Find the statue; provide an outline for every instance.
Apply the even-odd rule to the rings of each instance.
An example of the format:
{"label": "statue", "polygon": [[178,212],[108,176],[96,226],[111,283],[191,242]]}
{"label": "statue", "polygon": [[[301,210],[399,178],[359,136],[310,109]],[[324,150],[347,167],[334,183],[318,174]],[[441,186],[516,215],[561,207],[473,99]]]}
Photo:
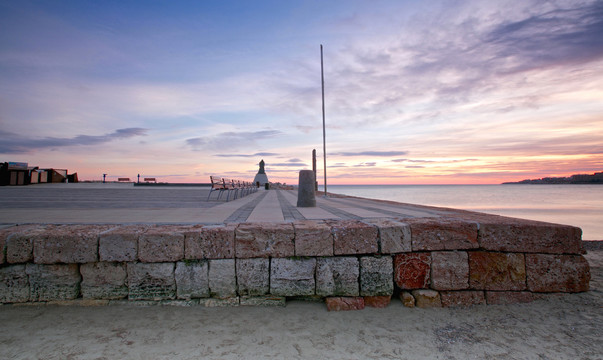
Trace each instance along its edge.
{"label": "statue", "polygon": [[265,163],[263,159],[262,159],[259,164],[259,170],[254,179],[254,183],[255,183],[257,187],[263,186],[267,183],[269,183],[267,176],[265,172]]}
{"label": "statue", "polygon": [[259,169],[258,174],[265,174],[265,170],[264,168],[265,164],[263,160],[264,159],[262,159],[259,164]]}

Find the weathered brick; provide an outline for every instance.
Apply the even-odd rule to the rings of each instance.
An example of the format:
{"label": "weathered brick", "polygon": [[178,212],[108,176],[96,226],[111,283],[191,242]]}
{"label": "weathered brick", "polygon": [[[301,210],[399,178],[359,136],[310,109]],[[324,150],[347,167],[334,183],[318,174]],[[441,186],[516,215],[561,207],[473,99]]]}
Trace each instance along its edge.
{"label": "weathered brick", "polygon": [[486,299],[488,305],[501,305],[521,303],[528,303],[533,301],[536,299],[535,294],[530,292],[524,291],[485,291]]}
{"label": "weathered brick", "polygon": [[323,296],[359,296],[359,260],[355,257],[328,257],[326,258],[318,258],[316,261],[316,294]]}
{"label": "weathered brick", "polygon": [[0,303],[13,303],[26,302],[29,300],[30,292],[29,281],[26,272],[26,266],[23,264],[18,264],[0,268]]}
{"label": "weathered brick", "polygon": [[270,293],[277,296],[296,296],[315,295],[315,280],[316,258],[305,259],[271,258]]}
{"label": "weathered brick", "polygon": [[174,299],[176,294],[176,288],[174,276],[174,263],[128,263],[127,268],[129,293],[128,298],[131,300],[157,300]]}
{"label": "weathered brick", "polygon": [[441,302],[443,307],[455,307],[459,306],[462,307],[476,305],[486,304],[485,296],[483,291],[440,291]]}
{"label": "weathered brick", "polygon": [[480,226],[478,239],[482,249],[494,251],[531,253],[551,253],[582,254],[584,251],[581,239],[581,229],[576,227],[538,222],[518,220],[514,223],[509,220],[501,223],[495,222],[481,222]]}
{"label": "weathered brick", "polygon": [[183,232],[179,227],[165,226],[152,227],[140,235],[138,243],[138,257],[141,262],[175,262],[183,259],[184,255],[184,236]]}
{"label": "weathered brick", "polygon": [[527,281],[528,289],[535,292],[580,292],[589,290],[590,272],[589,264],[582,255],[561,255],[539,254],[526,254],[526,263]]}
{"label": "weathered brick", "polygon": [[11,235],[13,230],[10,229],[15,228],[11,226],[4,228],[0,228],[0,265],[4,264],[7,260],[6,259],[6,240],[9,235]]}
{"label": "weathered brick", "polygon": [[183,299],[202,298],[210,296],[209,289],[209,267],[207,261],[201,261],[197,262],[177,262],[174,275],[176,284],[176,294],[178,299]]}
{"label": "weathered brick", "polygon": [[278,257],[285,257],[294,256],[295,252],[294,239],[294,230],[292,224],[260,223],[245,223],[240,225],[236,228],[235,235],[235,250],[237,258]]}
{"label": "weathered brick", "polygon": [[390,304],[391,300],[391,295],[386,295],[388,296],[364,296],[364,304],[369,307],[378,308],[384,308],[388,306]]}
{"label": "weathered brick", "polygon": [[428,288],[430,284],[430,277],[431,257],[430,253],[403,253],[395,256],[394,261],[394,279],[398,287],[402,289],[417,289]]}
{"label": "weathered brick", "polygon": [[121,226],[101,233],[99,237],[99,260],[105,262],[130,262],[138,260],[138,240],[141,234],[145,232],[150,227],[145,225],[131,225],[129,226]]}
{"label": "weathered brick", "polygon": [[217,298],[224,298],[235,297],[237,289],[236,282],[235,259],[221,259],[219,260],[209,260],[209,282],[210,296]]}
{"label": "weathered brick", "polygon": [[59,265],[54,265],[34,264],[28,263],[26,266],[26,272],[29,277],[30,289],[30,301],[40,301],[63,300],[76,299],[79,295],[81,278],[77,264]]}
{"label": "weathered brick", "polygon": [[478,230],[477,223],[459,220],[422,218],[409,220],[412,237],[412,251],[449,250],[475,249],[479,247],[477,236]]}
{"label": "weathered brick", "polygon": [[211,298],[201,299],[199,300],[200,304],[206,307],[236,307],[240,305],[240,298],[238,297],[230,297],[226,298]]}
{"label": "weathered brick", "polygon": [[383,254],[392,254],[412,251],[411,230],[409,224],[389,219],[372,219],[366,221],[378,227],[380,252]]}
{"label": "weathered brick", "polygon": [[469,252],[470,281],[469,284],[471,289],[482,290],[500,290],[504,291],[513,290],[524,290],[526,287],[526,275],[524,254],[516,253],[497,253],[477,251],[478,252]]}
{"label": "weathered brick", "polygon": [[365,305],[363,297],[329,297],[325,299],[328,311],[339,311],[360,310],[364,309]]}
{"label": "weathered brick", "polygon": [[269,259],[263,258],[256,258],[254,259],[236,259],[236,266],[237,280],[238,290],[238,294],[242,296],[258,296],[268,294],[270,290],[269,278],[270,276],[269,263]]}
{"label": "weathered brick", "polygon": [[431,288],[438,290],[461,290],[469,288],[469,265],[467,252],[459,251],[437,251],[431,253]]}
{"label": "weathered brick", "polygon": [[377,227],[360,221],[352,220],[344,220],[342,221],[331,221],[327,223],[331,226],[331,231],[333,235],[334,247],[334,254],[337,255],[374,254],[378,253],[378,232]]}
{"label": "weathered brick", "polygon": [[207,226],[185,233],[185,259],[230,259],[235,257],[235,226],[231,225]]}
{"label": "weathered brick", "polygon": [[[33,244],[34,236],[38,236],[45,231],[46,226],[36,225],[23,225],[21,226],[15,226],[10,228],[11,230],[9,234],[5,237],[6,247],[6,262],[11,263],[25,263],[33,261]],[[0,234],[0,241],[2,240],[2,236]]]}
{"label": "weathered brick", "polygon": [[295,232],[295,256],[333,256],[333,236],[330,227],[321,221],[301,221],[293,224]]}
{"label": "weathered brick", "polygon": [[360,295],[365,296],[392,296],[394,288],[393,279],[393,262],[391,256],[383,256],[379,257],[360,257]]}
{"label": "weathered brick", "polygon": [[401,293],[400,298],[400,299],[405,307],[414,308],[416,305],[416,301],[414,297],[410,292],[405,291]]}
{"label": "weathered brick", "polygon": [[86,263],[98,261],[98,246],[100,233],[107,230],[109,226],[89,225],[61,225],[49,227],[44,231],[34,236],[34,262],[40,264],[71,263]]}
{"label": "weathered brick", "polygon": [[98,262],[98,263],[81,264],[80,268],[80,272],[82,276],[81,291],[83,298],[94,299],[120,299],[128,296],[128,289],[126,285],[126,276],[127,274],[125,264],[119,263]]}
{"label": "weathered brick", "polygon": [[240,306],[254,306],[275,307],[282,307],[286,306],[286,297],[270,296],[240,296]]}
{"label": "weathered brick", "polygon": [[412,294],[415,299],[415,303],[416,307],[423,308],[442,307],[441,298],[439,292],[432,290],[412,290]]}

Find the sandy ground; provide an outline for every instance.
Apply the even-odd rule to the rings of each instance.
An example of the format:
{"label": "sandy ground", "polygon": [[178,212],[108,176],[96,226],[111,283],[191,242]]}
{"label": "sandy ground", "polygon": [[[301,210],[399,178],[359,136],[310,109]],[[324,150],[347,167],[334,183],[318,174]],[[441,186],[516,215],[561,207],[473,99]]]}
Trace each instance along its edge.
{"label": "sandy ground", "polygon": [[591,265],[591,292],[559,296],[525,304],[448,309],[407,309],[396,299],[388,308],[346,312],[327,312],[323,303],[290,302],[283,308],[240,307],[236,308],[173,307],[164,306],[140,307],[130,306],[82,307],[40,306],[0,306],[0,359],[248,359],[273,358],[312,359],[317,358],[340,359],[603,359],[603,250],[595,250],[586,256]]}

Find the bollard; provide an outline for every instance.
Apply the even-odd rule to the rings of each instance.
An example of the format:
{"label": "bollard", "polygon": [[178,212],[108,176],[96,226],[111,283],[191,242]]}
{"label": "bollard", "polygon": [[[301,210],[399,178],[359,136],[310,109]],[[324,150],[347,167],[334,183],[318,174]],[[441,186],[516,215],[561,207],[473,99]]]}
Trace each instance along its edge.
{"label": "bollard", "polygon": [[297,207],[316,207],[315,191],[314,187],[315,181],[314,172],[311,170],[301,170],[299,173],[298,196]]}

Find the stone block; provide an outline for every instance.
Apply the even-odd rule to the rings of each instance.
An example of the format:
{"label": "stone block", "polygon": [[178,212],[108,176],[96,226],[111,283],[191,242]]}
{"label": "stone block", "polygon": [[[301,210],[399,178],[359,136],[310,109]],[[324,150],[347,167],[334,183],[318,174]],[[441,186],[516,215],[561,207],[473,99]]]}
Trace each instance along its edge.
{"label": "stone block", "polygon": [[240,306],[253,306],[274,307],[282,307],[286,306],[286,297],[270,296],[240,296]]}
{"label": "stone block", "polygon": [[477,223],[459,220],[443,219],[423,218],[421,219],[413,219],[409,220],[412,237],[412,251],[419,251],[446,250],[457,250],[478,248],[479,244],[477,238],[478,230]]}
{"label": "stone block", "polygon": [[82,297],[86,299],[119,299],[128,297],[128,288],[126,284],[126,277],[127,273],[125,264],[121,263],[98,262],[98,263],[81,264],[80,271],[82,278],[81,289]]}
{"label": "stone block", "polygon": [[441,302],[443,307],[464,307],[468,306],[486,304],[485,296],[483,291],[440,291]]}
{"label": "stone block", "polygon": [[77,264],[72,264],[64,265],[60,264],[56,265],[34,264],[28,263],[26,266],[26,272],[29,277],[30,289],[30,301],[40,301],[67,300],[78,298],[80,291],[81,276]]}
{"label": "stone block", "polygon": [[372,219],[366,221],[378,227],[380,252],[383,254],[392,254],[404,252],[412,252],[411,229],[409,224],[387,219]]}
{"label": "stone block", "polygon": [[471,289],[482,290],[498,290],[502,291],[517,290],[522,290],[526,289],[526,271],[524,254],[516,253],[497,253],[477,251],[478,252],[469,252],[469,259],[470,275],[469,284]]}
{"label": "stone block", "polygon": [[404,254],[399,254],[394,257],[394,279],[397,286],[401,289],[424,289],[429,287],[430,283],[430,279],[431,257],[430,253],[402,253]]}
{"label": "stone block", "polygon": [[129,291],[128,300],[163,300],[174,299],[176,295],[176,287],[174,275],[174,263],[127,263],[127,279]]}
{"label": "stone block", "polygon": [[431,287],[436,290],[461,290],[469,288],[469,265],[467,252],[459,251],[435,251],[431,253]]}
{"label": "stone block", "polygon": [[7,260],[6,259],[6,241],[8,236],[12,233],[12,228],[14,227],[10,227],[6,228],[1,228],[0,231],[0,265],[4,264]]}
{"label": "stone block", "polygon": [[581,239],[581,229],[576,227],[538,222],[516,220],[514,223],[513,219],[500,223],[496,222],[481,222],[478,239],[482,250],[509,252],[538,253],[555,253],[578,254],[584,253],[583,245]]}
{"label": "stone block", "polygon": [[432,290],[412,290],[412,294],[415,299],[415,306],[421,308],[425,308],[442,307],[441,298],[439,292]]}
{"label": "stone block", "polygon": [[34,236],[34,262],[40,264],[71,263],[86,263],[98,261],[98,253],[99,235],[108,229],[108,226],[90,225],[61,225],[57,226],[50,226],[44,231]]}
{"label": "stone block", "polygon": [[278,258],[271,259],[270,291],[271,295],[282,296],[300,296],[315,295],[315,280],[316,258],[304,259]]}
{"label": "stone block", "polygon": [[134,225],[130,226],[122,226],[108,230],[100,234],[99,239],[99,260],[105,262],[132,262],[138,260],[138,240],[141,234],[145,232],[150,227],[143,225]]}
{"label": "stone block", "polygon": [[[6,262],[11,263],[25,263],[33,261],[33,247],[34,237],[38,236],[44,232],[46,228],[45,226],[35,225],[26,225],[22,226],[10,227],[10,233],[5,237],[6,249]],[[2,238],[0,234],[0,242]]]}
{"label": "stone block", "polygon": [[302,221],[293,223],[295,234],[295,256],[333,256],[333,236],[331,232],[331,228],[321,221]]}
{"label": "stone block", "polygon": [[0,303],[16,303],[29,301],[30,293],[29,281],[26,272],[26,266],[23,264],[18,264],[0,268]]}
{"label": "stone block", "polygon": [[240,298],[238,297],[231,297],[227,298],[211,298],[201,299],[199,300],[200,304],[206,307],[236,307],[240,305]]}
{"label": "stone block", "polygon": [[138,257],[141,262],[175,262],[184,259],[184,235],[179,227],[167,226],[152,227],[140,235],[138,243]]}
{"label": "stone block", "polygon": [[334,249],[334,255],[376,254],[379,252],[378,243],[378,232],[377,227],[360,221],[352,220],[344,220],[342,221],[329,221],[328,223],[331,227],[331,231],[333,235]]}
{"label": "stone block", "polygon": [[225,298],[236,297],[237,286],[236,282],[235,259],[221,259],[219,260],[209,260],[209,282],[210,296],[217,298]]}
{"label": "stone block", "polygon": [[384,308],[388,306],[390,304],[391,300],[391,295],[387,295],[389,296],[364,296],[364,304],[369,307],[378,308]]}
{"label": "stone block", "polygon": [[587,260],[581,255],[562,255],[540,254],[526,254],[526,263],[527,281],[528,289],[534,292],[581,292],[589,290],[590,270]]}
{"label": "stone block", "polygon": [[485,293],[486,301],[488,305],[503,305],[521,303],[528,303],[534,301],[536,298],[535,294],[527,291],[486,291]]}
{"label": "stone block", "polygon": [[359,262],[357,257],[326,257],[326,258],[316,258],[316,294],[322,296],[359,296]]}
{"label": "stone block", "polygon": [[183,299],[204,298],[210,296],[209,287],[209,266],[207,261],[201,261],[197,262],[177,262],[176,265],[175,272],[176,294],[178,299]]}
{"label": "stone block", "polygon": [[393,277],[393,262],[391,256],[384,256],[380,257],[360,257],[360,295],[365,296],[392,296],[394,288]]}
{"label": "stone block", "polygon": [[325,299],[328,311],[339,311],[360,310],[364,309],[365,305],[363,297],[329,297]]}
{"label": "stone block", "polygon": [[243,223],[236,228],[235,235],[235,252],[237,258],[245,258],[274,257],[278,258],[294,256],[295,252],[294,237],[293,224],[262,223]]}
{"label": "stone block", "polygon": [[225,226],[221,225],[217,226],[205,226],[196,230],[185,233],[185,259],[231,259],[235,257],[235,226],[229,225]]}
{"label": "stone block", "polygon": [[401,293],[400,298],[400,299],[405,307],[414,308],[416,305],[416,301],[414,297],[410,292],[405,291]]}
{"label": "stone block", "polygon": [[242,296],[249,296],[254,297],[268,294],[270,290],[270,268],[269,259],[263,258],[257,258],[253,259],[236,259],[236,274],[238,289],[238,294]]}

